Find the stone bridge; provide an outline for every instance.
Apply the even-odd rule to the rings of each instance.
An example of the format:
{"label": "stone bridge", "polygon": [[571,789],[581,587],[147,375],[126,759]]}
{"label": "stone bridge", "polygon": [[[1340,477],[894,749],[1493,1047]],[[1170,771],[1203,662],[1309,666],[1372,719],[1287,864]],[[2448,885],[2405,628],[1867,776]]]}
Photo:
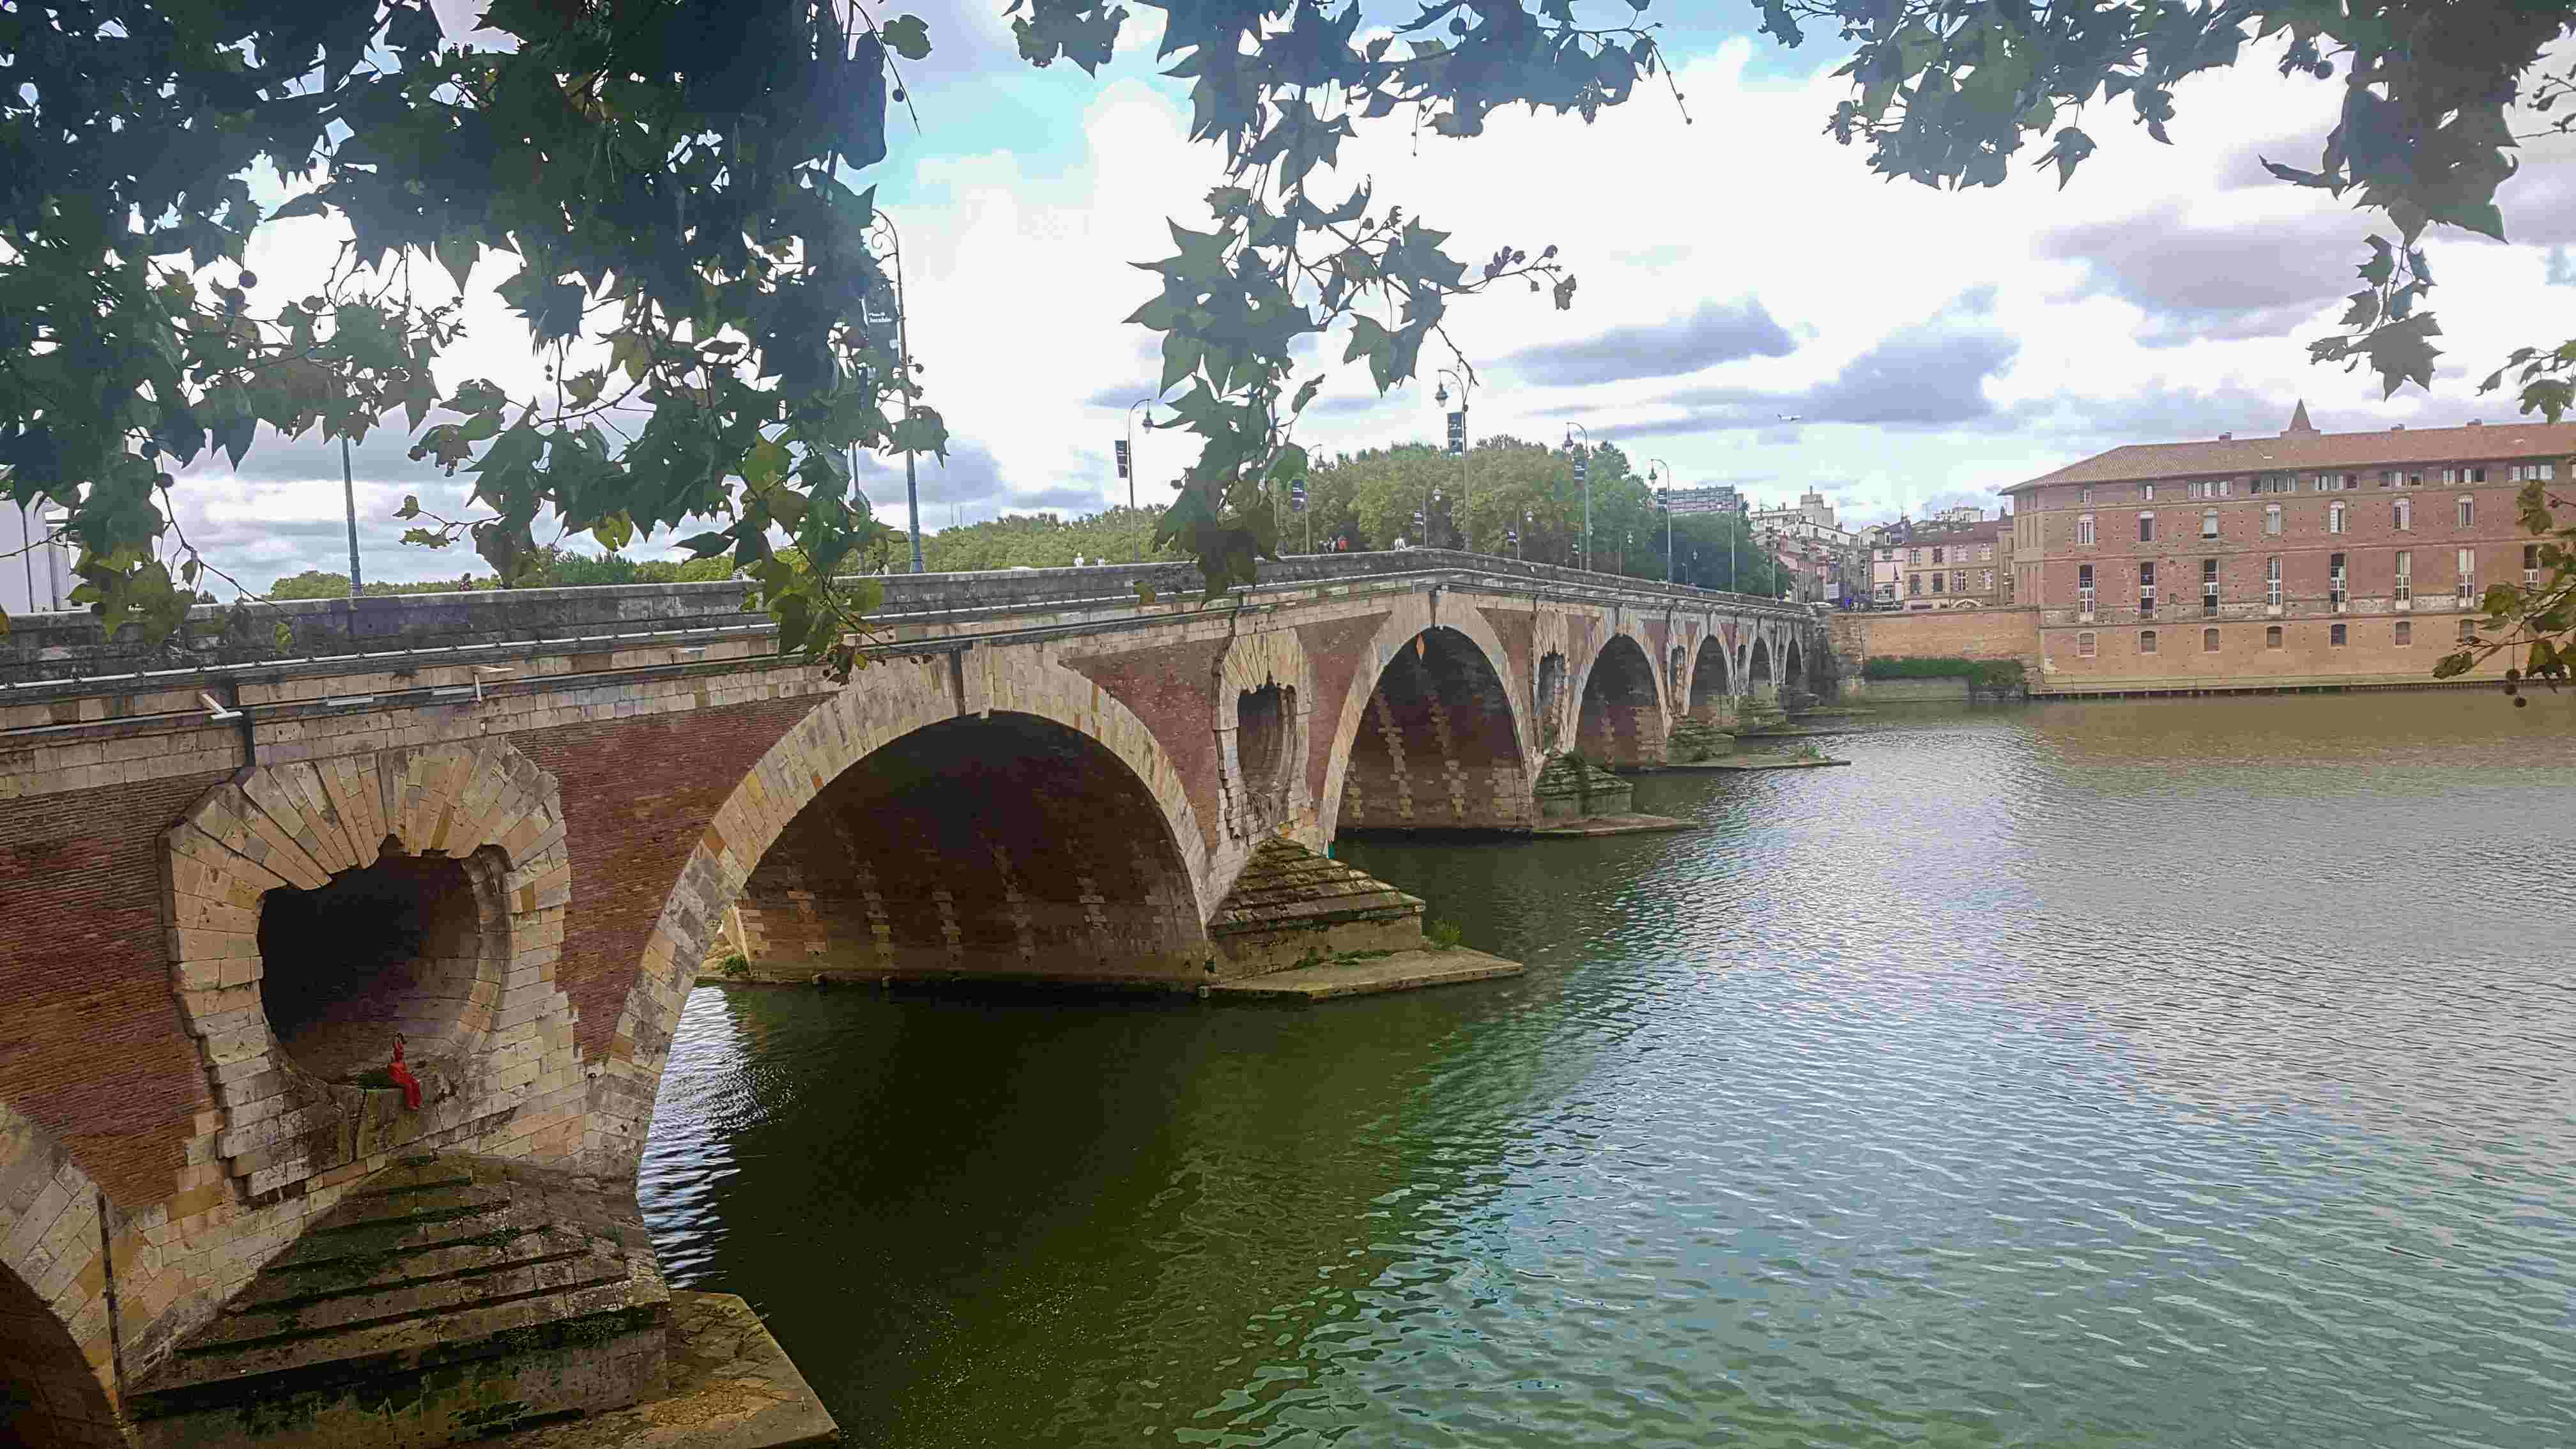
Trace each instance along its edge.
{"label": "stone bridge", "polygon": [[[86,616],[18,618],[0,653],[0,1443],[434,1443],[545,1414],[627,1401],[659,1371],[665,1295],[632,1210],[632,1183],[682,1002],[711,954],[878,975],[1047,977],[1183,988],[1281,966],[1286,948],[1229,906],[1259,871],[1362,828],[1527,831],[1551,756],[1652,765],[1685,715],[1724,725],[1743,702],[1829,679],[1823,632],[1807,612],[1765,601],[1441,551],[1293,558],[1213,603],[1186,566],[1149,565],[890,578],[870,663],[845,686],[775,652],[773,632],[733,583],[461,594],[200,609],[182,640],[149,657],[105,640]],[[416,1108],[383,1069],[398,1032],[422,1093]],[[1379,915],[1418,934],[1419,903],[1344,871],[1398,906]]]}

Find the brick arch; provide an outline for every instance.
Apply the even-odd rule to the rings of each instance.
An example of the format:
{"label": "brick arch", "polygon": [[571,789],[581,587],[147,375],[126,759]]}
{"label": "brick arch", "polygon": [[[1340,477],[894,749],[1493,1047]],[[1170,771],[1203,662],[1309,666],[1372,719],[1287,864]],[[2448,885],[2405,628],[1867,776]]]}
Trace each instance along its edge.
{"label": "brick arch", "polygon": [[1766,636],[1768,631],[1758,629],[1747,647],[1744,674],[1746,696],[1753,698],[1775,698],[1780,682],[1776,656]]}
{"label": "brick arch", "polygon": [[[248,1194],[267,1193],[334,1169],[380,1165],[401,1148],[465,1144],[500,1155],[560,1155],[573,1145],[568,1130],[535,1142],[509,1129],[521,1115],[548,1121],[582,1095],[572,1005],[555,981],[571,870],[558,782],[505,740],[488,739],[253,767],[205,794],[165,836],[174,993],[207,1072],[223,1119],[211,1147]],[[265,899],[272,890],[317,891],[385,862],[453,862],[471,894],[471,950],[430,992],[446,1003],[449,1032],[436,1073],[424,1072],[422,1108],[402,1109],[400,1092],[331,1083],[312,1075],[283,1048],[270,1021],[261,938]]]}
{"label": "brick arch", "polygon": [[120,1444],[110,1379],[112,1348],[101,1262],[100,1188],[32,1121],[0,1101],[0,1234],[0,1441],[35,1448]]}
{"label": "brick arch", "polygon": [[[1597,763],[1633,764],[1661,762],[1671,718],[1661,671],[1655,666],[1654,653],[1641,633],[1630,623],[1607,635],[1584,663],[1579,683],[1568,691],[1575,714],[1575,749]],[[1601,672],[1605,660],[1610,663],[1611,673]]]}
{"label": "brick arch", "polygon": [[937,655],[875,662],[797,723],[765,753],[717,810],[681,868],[653,926],[612,1038],[611,1052],[593,1083],[587,1158],[598,1169],[631,1174],[643,1147],[663,1066],[684,1003],[726,913],[773,844],[826,787],[883,747],[944,722],[995,713],[1031,716],[1070,729],[1121,762],[1157,806],[1166,843],[1182,864],[1194,899],[1182,906],[1189,927],[1202,932],[1212,910],[1208,841],[1186,796],[1180,772],[1144,723],[1108,692],[1061,664],[1052,648],[1032,646],[1000,661]]}
{"label": "brick arch", "polygon": [[[1433,593],[1405,595],[1391,611],[1359,658],[1331,737],[1323,793],[1316,803],[1322,839],[1331,840],[1338,831],[1351,757],[1386,670],[1401,651],[1430,629],[1446,629],[1465,638],[1500,685],[1509,703],[1509,726],[1517,776],[1507,796],[1522,811],[1534,773],[1531,682],[1520,678],[1512,666],[1510,654],[1480,609],[1468,608],[1441,609]],[[1497,781],[1496,799],[1505,795]]]}
{"label": "brick arch", "polygon": [[1695,717],[1708,718],[1730,710],[1740,687],[1741,672],[1733,668],[1726,642],[1715,629],[1703,633],[1692,650],[1680,698],[1685,712]]}
{"label": "brick arch", "polygon": [[[1309,757],[1312,713],[1317,695],[1314,670],[1298,632],[1282,627],[1236,636],[1221,660],[1211,712],[1218,743],[1219,789],[1223,821],[1230,838],[1253,842],[1283,826],[1313,817],[1315,802],[1308,798],[1309,776],[1303,764]],[[1285,692],[1286,707],[1268,779],[1247,779],[1244,742],[1238,738],[1238,706],[1242,697],[1274,686]]]}
{"label": "brick arch", "polygon": [[1656,650],[1635,619],[1623,617],[1615,621],[1611,630],[1600,637],[1599,641],[1575,670],[1569,682],[1568,698],[1578,709],[1590,686],[1595,668],[1616,639],[1624,639],[1635,646],[1646,662],[1648,676],[1654,679],[1656,703],[1659,710],[1669,713],[1661,671],[1655,668]]}

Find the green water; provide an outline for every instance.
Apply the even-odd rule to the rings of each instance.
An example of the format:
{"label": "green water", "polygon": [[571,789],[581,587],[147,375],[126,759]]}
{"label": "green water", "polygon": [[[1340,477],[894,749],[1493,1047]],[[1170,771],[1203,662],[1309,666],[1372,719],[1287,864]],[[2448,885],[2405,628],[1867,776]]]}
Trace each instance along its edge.
{"label": "green water", "polygon": [[746,1294],[859,1445],[2514,1445],[2576,1443],[2576,973],[2575,710],[2562,700],[2515,712],[2484,693],[2173,700],[1883,715],[1833,747],[1852,768],[1640,781],[1638,806],[1702,822],[1692,834],[1478,845],[1345,845],[1342,855],[1425,898],[1475,946],[1529,962],[1523,979],[1295,1009],[702,989],[688,1003],[642,1182],[673,1279]]}

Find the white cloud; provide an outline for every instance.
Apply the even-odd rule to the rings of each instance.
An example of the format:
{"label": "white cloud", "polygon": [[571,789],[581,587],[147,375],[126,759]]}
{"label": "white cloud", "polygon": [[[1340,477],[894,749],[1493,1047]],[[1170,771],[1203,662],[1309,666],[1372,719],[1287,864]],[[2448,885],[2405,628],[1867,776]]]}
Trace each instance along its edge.
{"label": "white cloud", "polygon": [[[1847,86],[1819,69],[1800,80],[1747,82],[1752,42],[1737,40],[1679,70],[1691,121],[1657,88],[1588,125],[1573,117],[1501,114],[1472,142],[1416,135],[1402,115],[1363,125],[1327,192],[1371,179],[1379,195],[1452,235],[1453,255],[1557,244],[1582,283],[1571,312],[1509,287],[1455,309],[1451,332],[1480,368],[1522,353],[1475,396],[1474,431],[1554,440],[1577,418],[1593,435],[1672,462],[1684,481],[1746,480],[1766,497],[1822,486],[1854,517],[1881,517],[1943,495],[1982,494],[2162,426],[2183,437],[2272,425],[2302,395],[2325,428],[2504,416],[2511,405],[2471,389],[2513,344],[2576,335],[2576,288],[2548,287],[2548,246],[2503,246],[2450,233],[2429,241],[2449,367],[2434,391],[2381,402],[2372,377],[2311,368],[2302,343],[2332,323],[2339,301],[2263,315],[2269,334],[2233,337],[2198,313],[2154,310],[2173,289],[2157,265],[2240,270],[2251,291],[2304,261],[2311,276],[2349,275],[2370,219],[2262,176],[2254,153],[2312,166],[2341,85],[2280,78],[2257,47],[2239,67],[2186,85],[2171,147],[2157,145],[2117,106],[2081,119],[2101,147],[2067,189],[2023,163],[2006,187],[1951,193],[1879,179],[1821,128]],[[944,155],[897,153],[906,277],[929,396],[962,444],[956,478],[924,465],[925,524],[945,524],[951,498],[979,509],[1123,500],[1109,457],[1131,386],[1156,374],[1152,337],[1120,320],[1154,291],[1153,277],[1128,265],[1168,252],[1165,218],[1203,226],[1200,197],[1219,180],[1216,149],[1186,142],[1187,100],[1175,82],[1105,81],[1062,117],[1082,145]],[[1543,351],[1754,304],[1796,348],[1720,349],[1697,371],[1551,386]],[[1745,428],[1838,388],[1907,386],[1900,358],[1939,367],[1938,331],[1974,295],[1978,377],[1937,380],[1992,407],[1985,417]],[[1364,368],[1339,368],[1300,436],[1327,451],[1438,436],[1427,384],[1374,403]],[[470,339],[447,371],[530,388],[537,377],[516,320],[488,294],[505,258],[476,273]],[[300,483],[201,493],[205,527],[325,515]],[[1185,438],[1158,432],[1141,440],[1139,497],[1158,502],[1193,450]],[[2503,196],[2551,212],[2548,167],[2536,166]],[[328,237],[280,231],[279,266],[328,253]],[[243,541],[261,557],[302,558],[300,535]],[[900,482],[870,474],[880,510],[900,521]],[[2283,240],[2334,250],[2327,266],[2282,253]],[[974,27],[958,43],[1008,48],[991,27]],[[454,572],[452,558],[429,558],[418,572]],[[2563,160],[2559,144],[2526,159]]]}

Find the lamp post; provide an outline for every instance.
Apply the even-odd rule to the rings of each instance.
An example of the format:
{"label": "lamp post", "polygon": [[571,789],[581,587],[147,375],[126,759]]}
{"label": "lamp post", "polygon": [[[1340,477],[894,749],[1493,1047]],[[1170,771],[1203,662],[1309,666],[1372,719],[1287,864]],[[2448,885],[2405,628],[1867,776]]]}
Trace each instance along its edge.
{"label": "lamp post", "polygon": [[[1145,397],[1130,404],[1126,411],[1126,429],[1128,441],[1127,478],[1131,513],[1137,509],[1134,476],[1140,465],[1135,445],[1135,412],[1140,407],[1145,408],[1145,422],[1149,431],[1152,425],[1151,411],[1152,397]],[[1137,561],[1141,563],[1144,544],[1139,541]]]}
{"label": "lamp post", "polygon": [[[913,393],[908,345],[909,309],[902,276],[902,261],[899,231],[886,212],[874,211],[871,227],[882,224],[889,239],[889,251],[894,263],[895,301],[899,381],[904,393],[904,420],[908,426],[913,417]],[[925,571],[920,528],[915,454],[907,448],[905,454],[906,492],[911,555],[911,572],[918,574]]]}
{"label": "lamp post", "polygon": [[[1448,398],[1448,381],[1454,378],[1459,384],[1460,396],[1456,427],[1453,434],[1453,447],[1461,463],[1461,488],[1460,513],[1464,514],[1469,505],[1471,494],[1466,428],[1473,383],[1472,375],[1460,369],[1444,369],[1439,370],[1440,384],[1435,394],[1435,403],[1445,404]],[[1469,549],[1469,538],[1462,525],[1459,530],[1461,549]]]}
{"label": "lamp post", "polygon": [[341,436],[344,473],[344,502],[346,511],[352,606],[363,591],[363,583],[360,571],[360,560],[357,527],[355,518],[353,474],[349,439],[345,433]]}
{"label": "lamp post", "polygon": [[1591,494],[1588,473],[1588,456],[1590,452],[1588,429],[1578,423],[1569,423],[1565,443],[1570,454],[1574,446],[1574,433],[1581,432],[1584,440],[1584,456],[1577,461],[1577,469],[1583,492],[1584,531],[1581,551],[1582,567],[1587,573],[1592,567],[1590,550],[1591,536]]}
{"label": "lamp post", "polygon": [[1674,583],[1673,517],[1668,498],[1672,476],[1669,461],[1650,458],[1649,483],[1661,481],[1656,490],[1658,505],[1665,517],[1667,538],[1667,585]]}

